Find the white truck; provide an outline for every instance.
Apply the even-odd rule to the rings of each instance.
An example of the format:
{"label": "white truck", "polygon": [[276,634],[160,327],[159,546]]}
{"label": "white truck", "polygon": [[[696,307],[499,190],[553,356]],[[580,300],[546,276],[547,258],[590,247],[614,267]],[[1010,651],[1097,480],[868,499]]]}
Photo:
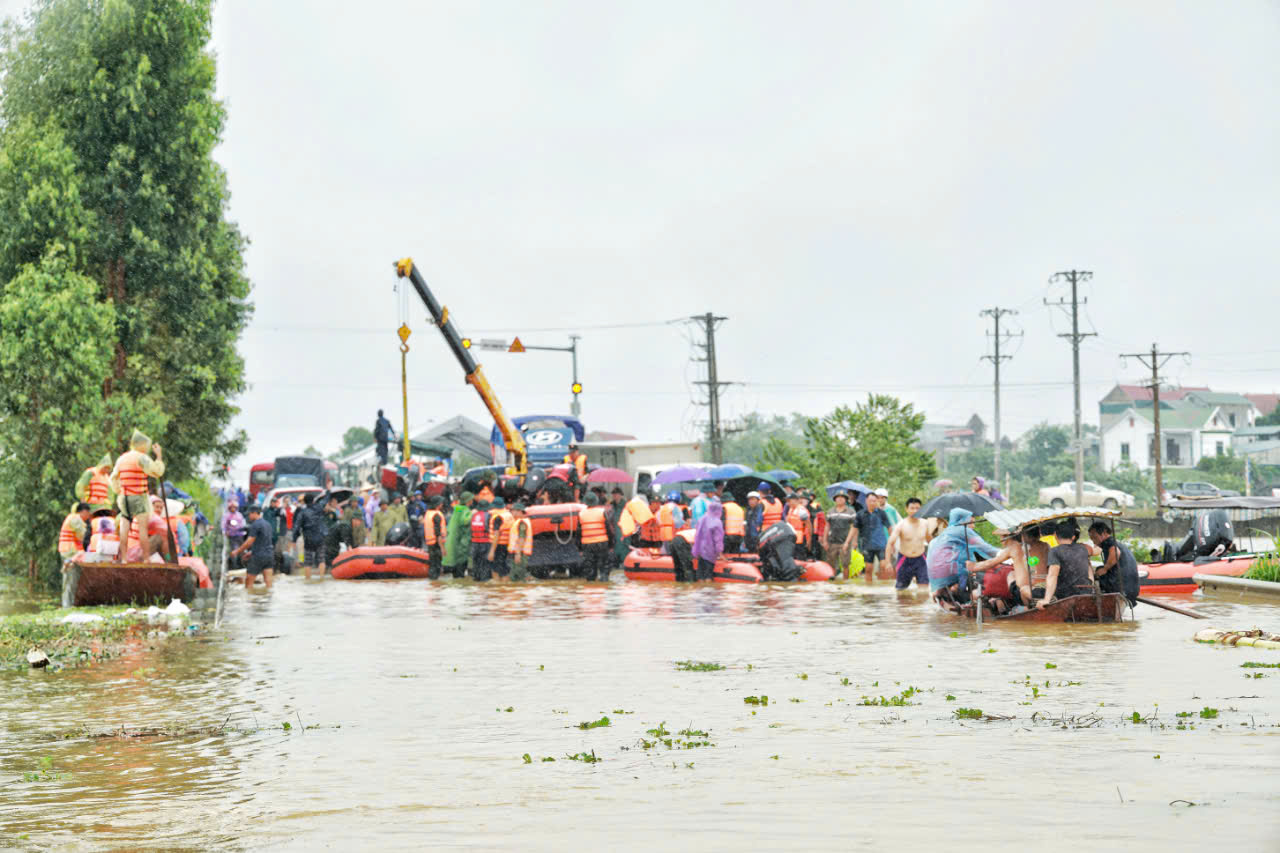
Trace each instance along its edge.
{"label": "white truck", "polygon": [[652,478],[662,471],[680,465],[687,465],[710,468],[709,464],[702,461],[701,442],[650,442],[639,440],[623,440],[619,441],[584,441],[577,444],[586,455],[589,462],[600,466],[620,469],[631,475],[630,483],[621,485],[628,498],[640,490],[648,488]]}

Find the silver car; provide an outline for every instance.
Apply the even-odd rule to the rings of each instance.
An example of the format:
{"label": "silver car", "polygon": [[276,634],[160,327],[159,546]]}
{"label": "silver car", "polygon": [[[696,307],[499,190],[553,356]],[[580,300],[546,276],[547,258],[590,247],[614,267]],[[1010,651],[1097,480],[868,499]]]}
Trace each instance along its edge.
{"label": "silver car", "polygon": [[1135,501],[1134,496],[1118,490],[1104,488],[1098,484],[1087,481],[1083,482],[1082,503],[1076,504],[1075,481],[1069,481],[1053,487],[1047,487],[1039,489],[1039,503],[1060,509],[1070,506],[1094,506],[1110,509],[1133,506]]}

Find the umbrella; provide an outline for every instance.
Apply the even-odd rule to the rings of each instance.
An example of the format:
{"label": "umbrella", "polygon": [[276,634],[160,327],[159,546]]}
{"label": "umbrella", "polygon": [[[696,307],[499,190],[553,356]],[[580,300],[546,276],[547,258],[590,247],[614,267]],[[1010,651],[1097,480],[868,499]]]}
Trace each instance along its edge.
{"label": "umbrella", "polygon": [[782,483],[793,481],[799,479],[801,475],[794,471],[786,469],[775,469],[765,473],[764,477]]}
{"label": "umbrella", "polygon": [[766,474],[761,474],[757,472],[753,472],[729,479],[726,483],[726,491],[732,494],[737,502],[745,505],[748,493],[757,489],[762,482],[769,484],[774,495],[780,498],[784,497],[784,492],[781,484],[775,479]]}
{"label": "umbrella", "polygon": [[929,501],[918,514],[918,518],[938,518],[947,519],[954,508],[961,508],[972,512],[975,517],[980,517],[992,511],[1005,509],[1004,507],[987,496],[972,492],[964,492],[941,495]]}
{"label": "umbrella", "polygon": [[936,480],[933,485],[934,489],[941,491],[955,486],[952,480],[943,478]]}
{"label": "umbrella", "polygon": [[632,483],[633,477],[626,472],[615,468],[603,467],[591,471],[587,478],[588,483]]}
{"label": "umbrella", "polygon": [[714,467],[705,473],[708,478],[714,480],[723,480],[748,474],[752,470],[749,466],[733,463],[726,463]]}
{"label": "umbrella", "polygon": [[829,498],[833,498],[837,492],[843,491],[856,494],[856,500],[860,503],[865,503],[865,495],[871,492],[871,488],[863,484],[850,480],[845,480],[827,486],[825,490]]}
{"label": "umbrella", "polygon": [[656,485],[663,485],[682,482],[698,482],[710,479],[705,469],[689,466],[679,466],[662,471],[654,477],[652,482]]}

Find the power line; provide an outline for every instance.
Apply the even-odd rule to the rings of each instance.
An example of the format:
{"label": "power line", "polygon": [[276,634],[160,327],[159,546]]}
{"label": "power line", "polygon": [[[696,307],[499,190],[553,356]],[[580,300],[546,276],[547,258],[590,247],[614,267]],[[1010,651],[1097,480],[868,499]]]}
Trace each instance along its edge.
{"label": "power line", "polygon": [[1161,502],[1163,497],[1161,439],[1159,391],[1159,369],[1175,356],[1191,357],[1189,352],[1161,353],[1154,342],[1150,353],[1123,353],[1119,356],[1122,360],[1133,357],[1152,370],[1152,382],[1150,386],[1153,394],[1153,439],[1152,454],[1155,471],[1156,510],[1157,518],[1162,518]]}
{"label": "power line", "polygon": [[995,481],[999,484],[1000,476],[1001,450],[1000,375],[1001,361],[1011,360],[1013,356],[1000,354],[1002,341],[1016,337],[1020,337],[1022,333],[1000,333],[1000,323],[1002,316],[1017,315],[1017,310],[995,307],[981,311],[979,316],[992,317],[994,330],[988,333],[993,342],[994,355],[982,355],[982,360],[992,361],[994,368],[994,458],[993,464]]}
{"label": "power line", "polygon": [[1066,279],[1071,285],[1071,298],[1069,303],[1064,298],[1054,302],[1044,299],[1046,305],[1060,307],[1065,311],[1068,304],[1071,308],[1070,315],[1072,326],[1072,331],[1057,336],[1069,339],[1072,345],[1073,355],[1074,414],[1075,478],[1076,486],[1076,506],[1083,506],[1083,459],[1084,453],[1081,416],[1080,363],[1079,355],[1081,342],[1085,337],[1096,336],[1093,332],[1085,333],[1079,332],[1079,314],[1080,306],[1087,303],[1087,298],[1082,299],[1078,298],[1078,284],[1092,280],[1092,272],[1073,270],[1057,273],[1049,278],[1050,285]]}

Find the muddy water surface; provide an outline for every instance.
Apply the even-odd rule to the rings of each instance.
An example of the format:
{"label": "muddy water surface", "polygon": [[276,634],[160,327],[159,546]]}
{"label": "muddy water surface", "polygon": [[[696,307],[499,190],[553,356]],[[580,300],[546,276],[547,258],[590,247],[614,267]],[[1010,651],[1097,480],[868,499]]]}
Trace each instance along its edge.
{"label": "muddy water surface", "polygon": [[[897,594],[883,585],[683,586],[631,583],[317,582],[285,578],[270,597],[229,596],[224,632],[175,640],[82,671],[0,672],[0,843],[35,849],[385,849],[608,846],[614,849],[887,849],[891,844],[953,850],[1108,848],[1276,850],[1280,845],[1280,669],[1241,669],[1245,660],[1280,661],[1280,653],[1197,645],[1189,639],[1198,626],[1277,628],[1280,606],[1169,598],[1213,616],[1207,623],[1140,606],[1136,623],[1112,626],[967,626],[933,610],[916,593]],[[153,738],[55,738],[81,728],[224,725],[224,732]],[[687,659],[723,663],[724,671],[678,671],[673,662]],[[1012,720],[959,720],[959,706]],[[665,723],[673,748],[647,731]],[[604,716],[612,725],[586,730],[577,725]],[[603,760],[592,765],[566,757],[585,752]],[[768,705],[747,705],[743,697],[764,695]]]}

